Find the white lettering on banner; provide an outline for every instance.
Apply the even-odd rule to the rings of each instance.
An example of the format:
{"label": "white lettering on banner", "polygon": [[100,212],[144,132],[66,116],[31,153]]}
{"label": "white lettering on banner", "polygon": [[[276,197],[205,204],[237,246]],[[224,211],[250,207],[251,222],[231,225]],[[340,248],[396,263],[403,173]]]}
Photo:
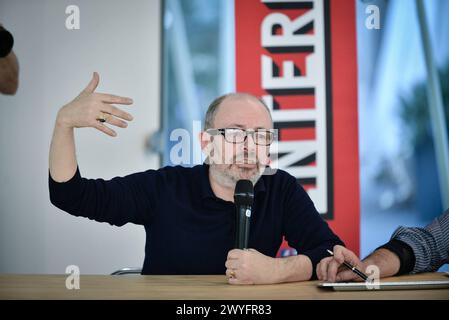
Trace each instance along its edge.
{"label": "white lettering on banner", "polygon": [[[277,1],[261,0],[267,7],[271,8],[273,4],[279,5],[283,4],[288,8],[296,4],[308,9],[305,13],[293,19],[275,10],[264,18],[261,27],[261,44],[270,54],[263,54],[261,58],[261,87],[270,94],[263,96],[264,101],[271,108],[275,129],[312,127],[315,131],[315,139],[286,141],[279,140],[277,148],[279,153],[277,161],[274,166],[285,170],[300,180],[314,181],[314,186],[307,191],[320,213],[327,214],[330,209],[328,202],[328,160],[327,149],[328,145],[326,120],[327,116],[325,41],[325,12],[323,1]],[[314,94],[314,108],[308,109],[301,108],[293,109],[274,108],[276,97],[286,95],[290,96],[305,94]],[[294,53],[296,52],[308,52],[305,61],[305,70],[300,71],[293,61],[287,60],[282,61],[282,66],[277,66],[274,62],[274,57],[280,53]],[[315,160],[313,166],[300,162],[311,157]],[[282,28],[282,33],[278,34],[273,32],[274,28]],[[304,32],[309,26],[313,26],[313,33]]]}

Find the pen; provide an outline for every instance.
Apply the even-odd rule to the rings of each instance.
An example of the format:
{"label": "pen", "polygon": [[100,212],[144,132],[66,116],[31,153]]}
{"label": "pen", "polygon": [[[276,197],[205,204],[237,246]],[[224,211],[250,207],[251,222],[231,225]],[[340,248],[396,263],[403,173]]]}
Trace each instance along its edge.
{"label": "pen", "polygon": [[[343,264],[356,274],[361,277],[364,281],[368,281],[368,276],[367,276],[362,272],[355,267],[345,261],[344,262]],[[327,250],[327,252],[333,256],[334,254],[331,250]]]}

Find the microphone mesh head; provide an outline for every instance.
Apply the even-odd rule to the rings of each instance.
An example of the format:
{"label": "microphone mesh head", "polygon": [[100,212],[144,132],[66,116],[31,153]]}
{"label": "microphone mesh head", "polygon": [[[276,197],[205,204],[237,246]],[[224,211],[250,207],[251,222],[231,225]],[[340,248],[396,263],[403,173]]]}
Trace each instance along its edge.
{"label": "microphone mesh head", "polygon": [[252,206],[254,197],[254,190],[252,182],[249,180],[239,180],[236,185],[234,195],[234,201],[236,205],[243,205]]}

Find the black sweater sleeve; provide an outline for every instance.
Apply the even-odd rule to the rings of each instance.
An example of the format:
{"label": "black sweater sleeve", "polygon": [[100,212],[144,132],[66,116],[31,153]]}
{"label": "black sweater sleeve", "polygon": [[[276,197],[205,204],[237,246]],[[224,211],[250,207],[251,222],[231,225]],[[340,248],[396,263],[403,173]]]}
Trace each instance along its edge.
{"label": "black sweater sleeve", "polygon": [[316,279],[316,266],[322,259],[329,256],[327,249],[331,250],[336,245],[345,245],[336,234],[335,235],[328,225],[320,215],[316,209],[312,201],[306,192],[297,182],[292,176],[286,194],[284,216],[284,233],[289,245],[297,250],[298,254],[302,254],[308,256],[312,263],[313,270],[312,279]]}
{"label": "black sweater sleeve", "polygon": [[382,248],[390,251],[397,255],[400,261],[400,269],[396,275],[401,275],[409,273],[412,271],[415,265],[415,258],[414,253],[411,247],[406,243],[402,241],[395,239],[391,239],[389,242],[376,249],[377,250]]}
{"label": "black sweater sleeve", "polygon": [[49,191],[51,203],[62,210],[76,216],[86,217],[93,220],[101,222],[107,222],[112,225],[121,226],[129,222],[137,224],[147,224],[151,222],[154,213],[156,209],[157,200],[157,193],[155,171],[153,170],[132,174],[124,177],[116,177],[110,180],[96,179],[87,179],[82,177],[78,167],[75,175],[69,180],[65,182],[55,182],[49,172]]}

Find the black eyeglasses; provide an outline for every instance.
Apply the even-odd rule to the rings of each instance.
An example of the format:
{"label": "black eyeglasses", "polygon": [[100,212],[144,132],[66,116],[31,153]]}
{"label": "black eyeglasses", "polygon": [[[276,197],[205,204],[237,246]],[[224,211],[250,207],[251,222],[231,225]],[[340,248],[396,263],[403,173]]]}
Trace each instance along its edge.
{"label": "black eyeglasses", "polygon": [[217,129],[210,129],[206,130],[209,134],[214,135],[223,135],[226,141],[231,143],[238,144],[243,143],[246,139],[248,135],[252,136],[253,140],[256,145],[267,146],[271,145],[274,140],[276,136],[276,131],[272,129],[267,129],[247,130],[239,128],[221,128]]}

